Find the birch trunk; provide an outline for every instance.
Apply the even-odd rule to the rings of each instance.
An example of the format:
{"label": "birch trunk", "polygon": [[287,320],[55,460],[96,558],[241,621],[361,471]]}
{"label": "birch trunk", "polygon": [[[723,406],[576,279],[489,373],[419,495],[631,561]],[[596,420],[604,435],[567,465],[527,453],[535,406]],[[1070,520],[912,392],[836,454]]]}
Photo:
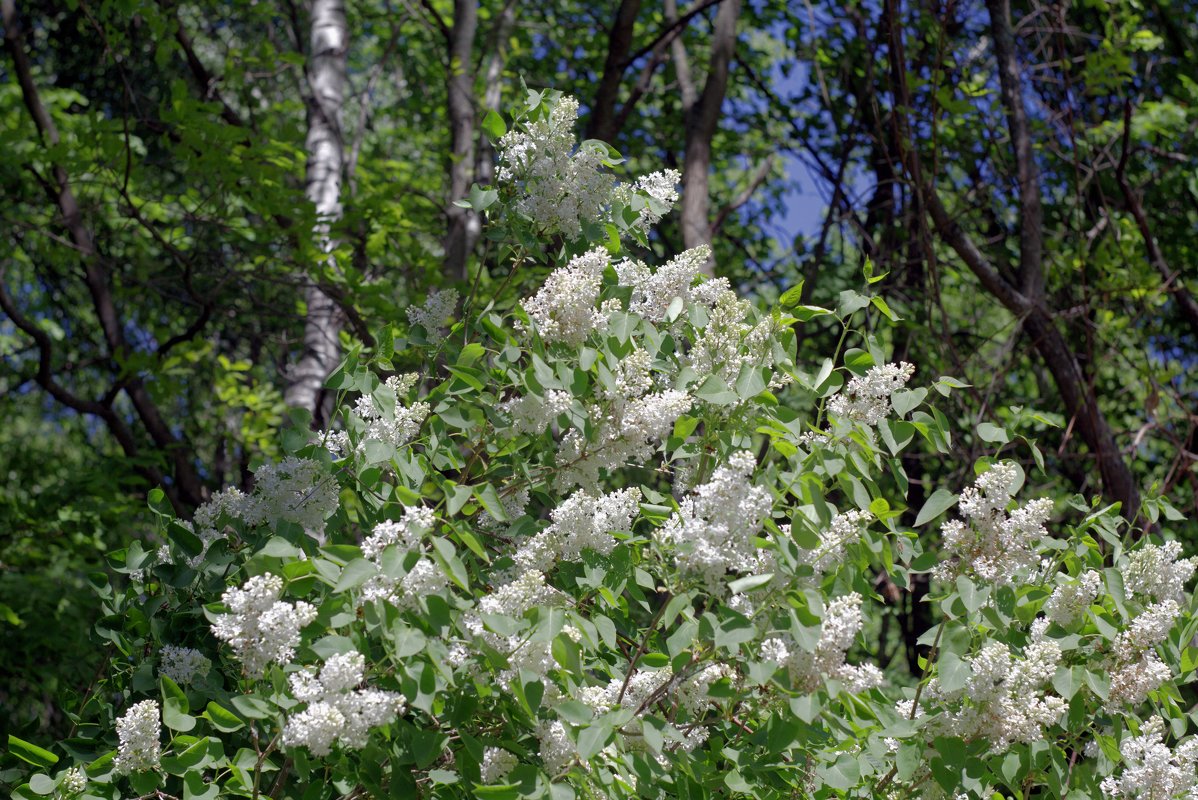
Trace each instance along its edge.
{"label": "birch trunk", "polygon": [[[308,130],[306,140],[307,161],[305,195],[315,206],[317,221],[314,233],[329,267],[336,268],[332,254],[336,244],[331,235],[331,227],[342,216],[340,199],[344,154],[344,146],[341,119],[347,83],[348,28],[343,0],[313,0],[311,8],[311,37],[307,74],[309,85],[307,104]],[[344,324],[344,316],[333,299],[313,282],[304,290],[307,307],[302,355],[293,367],[285,394],[288,406],[307,409],[312,415],[314,427],[323,427],[327,422],[330,395],[324,391],[324,383],[341,358],[339,336]]]}

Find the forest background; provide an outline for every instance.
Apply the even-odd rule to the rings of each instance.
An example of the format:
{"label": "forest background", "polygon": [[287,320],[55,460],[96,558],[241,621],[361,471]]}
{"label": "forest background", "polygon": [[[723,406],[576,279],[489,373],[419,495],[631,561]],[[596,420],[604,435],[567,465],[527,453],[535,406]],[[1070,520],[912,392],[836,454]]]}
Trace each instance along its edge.
{"label": "forest background", "polygon": [[[503,296],[506,273],[479,231],[502,111],[522,103],[527,89],[553,88],[580,99],[586,136],[616,145],[629,175],[666,165],[682,173],[680,210],[661,223],[645,257],[658,262],[704,242],[714,247],[713,270],[763,307],[835,306],[870,280],[887,324],[874,331],[892,361],[912,361],[924,384],[946,373],[971,384],[940,403],[955,430],[955,457],[908,451],[911,516],[924,505],[923,487],[966,485],[976,457],[995,450],[1022,463],[1036,492],[1120,501],[1125,515],[1147,525],[1198,511],[1198,421],[1194,362],[1198,352],[1198,3],[1158,0],[1065,3],[728,0],[521,3],[425,0],[188,3],[85,0],[2,1],[5,51],[0,61],[0,357],[0,734],[61,737],[71,725],[65,714],[104,666],[89,575],[106,570],[105,551],[151,535],[147,493],[157,486],[184,517],[222,485],[249,487],[255,465],[280,456],[280,431],[329,413],[324,381],[349,347],[383,348],[405,329],[405,310],[443,286]],[[894,665],[914,670],[928,612],[920,585],[884,588],[904,635]],[[833,352],[841,328],[827,316],[799,326],[800,352]],[[1198,528],[1173,520],[1172,531],[1193,551]]]}

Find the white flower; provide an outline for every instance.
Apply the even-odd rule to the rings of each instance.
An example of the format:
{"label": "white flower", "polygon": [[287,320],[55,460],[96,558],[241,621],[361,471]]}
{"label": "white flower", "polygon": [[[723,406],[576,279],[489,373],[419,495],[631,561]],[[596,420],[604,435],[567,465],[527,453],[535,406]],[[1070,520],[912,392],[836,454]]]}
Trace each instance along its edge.
{"label": "white flower", "polygon": [[563,772],[574,762],[578,755],[577,748],[570,739],[561,721],[555,720],[540,720],[537,725],[536,734],[540,744],[539,753],[545,769],[551,776]]}
{"label": "white flower", "polygon": [[160,649],[159,674],[167,676],[181,686],[189,684],[196,678],[206,676],[211,666],[210,660],[197,650],[190,648],[166,645]]}
{"label": "white flower", "polygon": [[914,373],[914,366],[905,362],[898,364],[888,364],[871,367],[864,376],[852,378],[847,385],[831,399],[828,407],[830,412],[844,420],[874,426],[889,415],[891,410],[890,396],[904,386]]}
{"label": "white flower", "polygon": [[1198,739],[1190,738],[1172,751],[1163,741],[1165,725],[1161,717],[1154,717],[1141,726],[1140,735],[1127,737],[1120,744],[1119,748],[1123,763],[1121,774],[1104,779],[1101,786],[1104,795],[1113,798],[1153,800],[1179,797],[1191,800],[1197,795],[1198,781]]}
{"label": "white flower", "polygon": [[1007,646],[1000,642],[990,641],[976,654],[966,659],[971,673],[964,688],[948,692],[942,690],[937,678],[929,682],[925,695],[929,703],[941,702],[945,707],[941,713],[932,717],[935,727],[947,735],[968,738],[982,737],[991,743],[991,753],[1002,753],[1015,742],[1029,743],[1043,738],[1045,727],[1056,723],[1066,706],[1062,698],[1043,694],[1043,688],[1054,676],[1061,657],[1060,647],[1052,639],[1041,639],[1027,644],[1022,658],[1014,657]]}
{"label": "white flower", "polygon": [[517,197],[516,208],[519,214],[529,220],[539,232],[546,235],[559,234],[572,241],[581,238],[584,223],[598,224],[606,220],[615,185],[615,179],[604,172],[605,153],[598,147],[589,146],[575,150],[574,126],[577,120],[578,101],[570,97],[562,97],[553,105],[547,119],[538,120],[526,126],[526,130],[513,130],[505,134],[498,143],[499,166],[496,177],[499,184],[519,184],[522,191]]}
{"label": "white flower", "polygon": [[499,403],[499,410],[511,419],[512,427],[519,433],[538,435],[550,430],[557,418],[569,410],[572,401],[571,394],[561,390],[548,390],[543,398],[533,395],[522,396]]}
{"label": "white flower", "polygon": [[114,763],[116,770],[120,775],[158,768],[160,760],[160,710],[157,701],[145,700],[131,707],[116,723],[119,744]]}
{"label": "white flower", "polygon": [[551,272],[537,294],[523,302],[522,306],[546,342],[562,342],[572,345],[581,344],[590,333],[605,326],[608,314],[595,307],[600,291],[604,272],[610,263],[610,256],[605,248],[599,247],[573,258],[566,265]]}
{"label": "white flower", "polygon": [[597,497],[582,491],[576,492],[551,513],[552,524],[523,543],[513,556],[516,563],[523,570],[550,571],[558,561],[577,561],[583,550],[591,550],[601,554],[609,554],[616,544],[611,532],[628,530],[639,508],[640,490],[633,487]]}
{"label": "white flower", "polygon": [[845,656],[865,622],[861,612],[862,597],[855,592],[832,600],[825,611],[818,641],[813,652],[809,652],[776,636],[768,639],[761,646],[761,658],[786,669],[795,687],[804,692],[813,692],[828,678],[838,679],[844,683],[846,690],[852,693],[859,693],[882,684],[882,672],[872,665],[850,665],[845,663]]}
{"label": "white flower", "polygon": [[88,782],[88,777],[85,771],[82,767],[76,766],[67,770],[62,780],[62,787],[67,794],[72,795],[81,793],[87,788]]}
{"label": "white flower", "polygon": [[727,464],[716,469],[709,482],[696,488],[692,495],[680,501],[678,510],[659,531],[659,538],[672,549],[676,565],[681,571],[698,577],[713,594],[724,595],[726,578],[728,572],[752,572],[759,561],[753,542],[772,506],[772,498],[766,489],[752,484],[750,478],[756,465],[753,455],[745,450],[732,455]]}
{"label": "white flower", "polygon": [[255,487],[253,495],[243,506],[242,519],[251,526],[265,524],[274,525],[281,521],[292,522],[315,534],[323,533],[325,521],[338,507],[340,488],[335,479],[315,460],[290,456],[275,464],[264,464],[255,473]]}
{"label": "white flower", "polygon": [[422,506],[404,507],[402,517],[396,521],[388,520],[378,523],[362,545],[363,556],[375,561],[386,548],[392,545],[398,545],[405,550],[418,549],[425,533],[435,525],[435,516],[432,509]]}
{"label": "white flower", "polygon": [[1116,710],[1125,704],[1137,706],[1145,701],[1149,692],[1153,691],[1172,678],[1172,671],[1158,656],[1154,648],[1166,639],[1182,610],[1174,600],[1170,599],[1150,605],[1134,619],[1128,629],[1120,633],[1114,644],[1112,655],[1106,666],[1110,681],[1110,689],[1105,705],[1108,710]]}
{"label": "white flower", "polygon": [[360,749],[366,745],[371,729],[388,724],[396,718],[405,703],[404,695],[367,688],[357,689],[364,679],[365,659],[359,652],[331,655],[317,674],[312,667],[291,675],[289,681],[295,698],[308,704],[305,710],[288,718],[283,734],[283,743],[289,746],[305,746],[316,756],[328,755],[335,741],[350,749]]}
{"label": "white flower", "polygon": [[407,309],[407,315],[411,324],[421,326],[427,331],[430,341],[437,343],[445,338],[444,328],[446,321],[452,317],[459,299],[459,294],[456,289],[431,290],[422,306],[412,306]]}
{"label": "white flower", "polygon": [[1121,568],[1125,588],[1129,594],[1150,596],[1156,599],[1172,599],[1180,603],[1184,598],[1185,585],[1193,575],[1198,564],[1198,558],[1192,557],[1180,560],[1181,546],[1178,541],[1169,541],[1161,546],[1148,544],[1128,554],[1127,559]]}
{"label": "white flower", "polygon": [[685,306],[694,302],[691,288],[702,267],[711,258],[711,248],[705,244],[685,251],[653,271],[643,263],[626,260],[617,265],[616,269],[620,285],[633,288],[629,311],[656,323],[665,322],[670,306],[676,298],[681,299]]}
{"label": "white flower", "polygon": [[418,378],[414,373],[389,377],[376,391],[382,398],[385,407],[381,408],[373,395],[361,395],[356,402],[355,412],[366,424],[358,448],[358,452],[364,452],[367,441],[380,441],[397,448],[407,443],[417,435],[430,411],[430,406],[424,402],[416,402],[407,407],[402,401]]}
{"label": "white flower", "polygon": [[1086,611],[1096,598],[1102,587],[1102,576],[1096,571],[1090,570],[1068,583],[1057,586],[1045,604],[1043,610],[1048,619],[1062,626],[1069,626]]}
{"label": "white flower", "polygon": [[[842,562],[846,556],[846,548],[860,539],[863,530],[873,517],[869,512],[854,509],[843,513],[837,513],[821,536],[822,544],[814,550],[799,549],[802,562],[810,565],[817,576],[821,576]],[[785,526],[788,531],[790,526]]]}
{"label": "white flower", "polygon": [[494,784],[502,781],[518,763],[517,757],[505,749],[494,747],[488,747],[484,752],[483,762],[480,766],[481,780],[483,784]]}
{"label": "white flower", "polygon": [[943,548],[950,557],[935,568],[934,575],[941,580],[951,580],[961,573],[968,572],[984,580],[1000,585],[1009,584],[1020,574],[1038,566],[1037,545],[1047,534],[1044,524],[1052,511],[1052,502],[1047,499],[1034,500],[1008,514],[1006,508],[1011,502],[1018,475],[1015,465],[1000,463],[993,465],[979,477],[974,486],[966,489],[960,497],[959,506],[968,524],[958,520],[947,521],[942,525]]}
{"label": "white flower", "polygon": [[267,666],[273,662],[284,664],[290,661],[300,640],[300,629],[313,621],[317,613],[315,607],[303,601],[292,603],[279,601],[284,582],[278,577],[268,573],[249,579],[242,588],[229,588],[221,599],[231,613],[220,615],[212,625],[214,635],[231,646],[250,677],[261,678]]}

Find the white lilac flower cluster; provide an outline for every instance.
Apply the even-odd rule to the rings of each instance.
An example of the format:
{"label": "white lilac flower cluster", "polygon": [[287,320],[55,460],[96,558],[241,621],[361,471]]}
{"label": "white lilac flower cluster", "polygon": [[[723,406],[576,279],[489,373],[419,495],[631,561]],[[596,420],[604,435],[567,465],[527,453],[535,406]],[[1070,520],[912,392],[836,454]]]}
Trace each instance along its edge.
{"label": "white lilac flower cluster", "polygon": [[1165,722],[1159,717],[1154,717],[1141,725],[1139,735],[1126,738],[1120,744],[1119,749],[1123,764],[1118,777],[1112,775],[1102,781],[1101,789],[1105,797],[1130,800],[1183,798],[1187,800],[1198,800],[1198,738],[1191,737],[1174,749],[1169,748],[1164,741]]}
{"label": "white lilac flower cluster", "polygon": [[569,735],[563,723],[559,720],[542,720],[538,721],[535,731],[539,744],[539,753],[545,770],[552,776],[562,773],[576,761],[579,755],[576,745]]}
{"label": "white lilac flower cluster", "polygon": [[753,485],[750,478],[756,465],[752,452],[742,451],[732,455],[727,464],[716,469],[709,482],[698,487],[679,502],[679,510],[672,515],[658,533],[660,540],[671,548],[678,570],[698,578],[711,593],[722,597],[725,593],[728,573],[750,573],[758,570],[761,564],[761,555],[752,541],[762,530],[762,525],[772,506],[772,498],[765,488]]}
{"label": "white lilac flower cluster", "polygon": [[579,105],[575,98],[564,96],[553,102],[547,117],[529,123],[524,129],[507,132],[498,142],[499,165],[496,178],[499,184],[521,188],[515,202],[517,212],[532,223],[538,232],[545,235],[560,235],[571,241],[581,238],[585,224],[601,225],[611,221],[615,207],[635,208],[637,216],[631,227],[645,233],[670,210],[678,198],[676,187],[680,176],[675,170],[668,170],[640,177],[632,184],[619,185],[606,170],[607,151],[601,143],[588,142],[576,147],[575,129]]}
{"label": "white lilac flower cluster", "polygon": [[[254,492],[247,494],[232,486],[216,493],[196,510],[192,520],[179,520],[178,524],[195,534],[201,544],[201,552],[186,559],[186,563],[193,568],[201,564],[213,544],[227,537],[226,521],[238,520],[250,527],[290,522],[300,525],[312,536],[322,536],[325,522],[338,505],[340,487],[318,461],[290,456],[276,464],[264,464],[255,471]],[[169,545],[163,545],[157,553],[159,563],[173,563]]]}
{"label": "white lilac flower cluster", "polygon": [[631,208],[637,205],[640,197],[638,217],[632,226],[647,234],[676,203],[679,197],[676,187],[681,179],[680,173],[672,168],[647,175],[638,177],[633,185],[623,184],[617,185],[613,193],[613,199],[620,205]]}
{"label": "white lilac flower cluster", "polygon": [[[596,430],[592,441],[581,431],[573,427],[562,437],[556,461],[558,466],[557,483],[562,488],[578,485],[594,491],[599,484],[601,472],[643,462],[651,457],[658,443],[671,432],[675,421],[693,406],[693,398],[685,392],[673,389],[651,392],[646,390],[652,386],[647,364],[641,358],[618,370],[629,391],[625,396],[612,398],[608,404],[593,404],[586,410]],[[645,379],[636,378],[633,373],[643,365]]]}
{"label": "white lilac flower cluster", "polygon": [[[1061,658],[1061,650],[1056,642],[1041,636],[1046,622],[1033,626],[1032,637],[1021,658],[1016,658],[1005,643],[991,641],[966,661],[971,673],[963,688],[946,692],[936,677],[927,684],[923,699],[929,704],[941,704],[945,708],[933,718],[933,725],[946,735],[967,739],[982,738],[989,742],[993,753],[1005,752],[1014,743],[1030,743],[1044,738],[1044,728],[1056,723],[1067,704],[1062,698],[1045,694],[1044,688],[1054,676]],[[911,701],[902,701],[898,708],[905,716],[909,714]]]}
{"label": "white lilac flower cluster", "polygon": [[241,588],[229,588],[223,594],[222,601],[231,613],[219,615],[212,625],[213,635],[231,646],[249,676],[260,679],[270,663],[286,664],[290,661],[299,642],[301,629],[312,622],[316,616],[316,608],[302,600],[291,603],[280,600],[284,582],[279,577],[267,573],[250,578]]}
{"label": "white lilac flower cluster", "polygon": [[591,550],[605,555],[611,552],[616,541],[611,532],[628,530],[639,508],[640,489],[630,488],[598,496],[582,491],[576,492],[551,512],[552,524],[523,542],[514,555],[514,560],[520,571],[531,570],[548,572],[560,561],[577,561],[583,550]]}
{"label": "white lilac flower cluster", "polygon": [[[520,619],[528,610],[538,606],[564,607],[568,602],[568,596],[546,583],[544,573],[533,569],[522,571],[513,579],[496,587],[494,591],[479,600],[475,610],[465,613],[462,618],[462,626],[470,634],[506,656],[509,668],[499,671],[498,678],[501,683],[510,682],[522,668],[544,677],[556,664],[551,652],[551,642],[529,641],[527,637],[518,635],[505,636],[486,629],[484,619],[485,615],[501,615]],[[546,680],[546,698],[557,697],[556,685]],[[562,630],[568,636],[577,639],[581,635],[571,625]]]}
{"label": "white lilac flower cluster", "polygon": [[1038,565],[1037,545],[1048,534],[1044,526],[1052,510],[1052,500],[1036,499],[1008,513],[1006,509],[1011,502],[1019,477],[1018,469],[1012,464],[1000,463],[993,465],[962,493],[959,503],[961,513],[967,522],[953,519],[942,524],[943,549],[947,557],[934,569],[934,576],[945,581],[966,573],[998,585],[1010,584],[1022,573]]}
{"label": "white lilac flower cluster", "polygon": [[[417,402],[407,406],[402,401],[419,379],[418,375],[409,373],[388,377],[374,393],[360,396],[356,401],[355,412],[365,425],[357,449],[357,453],[364,453],[368,441],[379,441],[397,448],[414,439],[431,410],[426,402]],[[329,430],[321,435],[321,445],[335,458],[343,458],[351,452],[349,432]]]}
{"label": "white lilac flower cluster", "polygon": [[[435,525],[435,516],[432,509],[423,506],[405,507],[400,520],[388,520],[377,524],[362,545],[363,556],[375,564],[379,571],[368,579],[362,589],[363,602],[382,600],[400,608],[417,608],[421,598],[442,590],[445,586],[445,576],[436,563],[424,552],[423,543],[424,535]],[[397,577],[385,565],[383,557],[385,551],[392,546],[403,552],[416,551],[422,553],[418,561],[401,577]]]}
{"label": "white lilac flower cluster", "polygon": [[581,237],[584,223],[599,223],[604,217],[615,187],[615,179],[604,170],[605,150],[592,146],[577,148],[574,130],[578,114],[578,101],[571,97],[561,97],[551,108],[547,118],[534,121],[521,130],[508,131],[498,142],[499,165],[496,176],[498,184],[523,184],[515,208],[544,235],[561,234],[572,241]]}
{"label": "white lilac flower cluster", "polygon": [[557,419],[569,410],[572,400],[570,393],[560,390],[547,390],[544,397],[533,395],[520,396],[499,403],[499,410],[511,420],[511,425],[516,432],[538,435],[550,430]]}
{"label": "white lilac flower cluster", "polygon": [[63,791],[68,795],[76,795],[85,791],[88,785],[88,777],[86,771],[81,767],[76,766],[67,770],[63,777],[62,784]]}
{"label": "white lilac flower cluster", "polygon": [[1155,651],[1155,647],[1165,640],[1181,613],[1181,607],[1171,598],[1150,605],[1132,620],[1131,625],[1116,638],[1111,656],[1106,666],[1110,681],[1110,688],[1106,703],[1108,710],[1116,710],[1125,704],[1137,707],[1146,700],[1148,693],[1155,690],[1172,677],[1172,672]]}
{"label": "white lilac flower cluster", "polygon": [[604,329],[611,312],[617,309],[617,301],[608,301],[601,309],[596,308],[604,272],[610,264],[610,254],[601,246],[573,258],[564,266],[552,271],[536,294],[522,303],[522,307],[543,339],[550,343],[580,344],[594,331]]}
{"label": "white lilac flower cluster", "polygon": [[211,666],[211,661],[199,651],[191,648],[169,645],[164,645],[159,652],[159,674],[168,677],[180,686],[188,685],[196,679],[207,675]]}
{"label": "white lilac flower cluster", "polygon": [[655,323],[666,322],[670,307],[678,297],[686,308],[696,302],[696,292],[702,293],[699,287],[692,288],[702,266],[711,256],[711,248],[705,244],[685,251],[654,270],[642,262],[626,259],[615,267],[620,285],[632,289],[629,311]]}
{"label": "white lilac flower cluster", "polygon": [[349,749],[360,749],[366,745],[371,730],[394,721],[406,702],[402,694],[368,688],[356,689],[364,680],[365,660],[361,653],[352,652],[329,656],[319,671],[310,667],[289,676],[292,693],[296,700],[308,704],[303,711],[288,718],[283,733],[283,744],[290,746],[304,746],[315,756],[327,755],[335,742]]}
{"label": "white lilac flower cluster", "polygon": [[855,377],[829,401],[828,410],[843,420],[869,426],[875,426],[889,415],[892,409],[891,396],[905,385],[914,373],[914,366],[905,362],[897,364],[878,365],[870,368],[864,376]]}
{"label": "white lilac flower cluster", "polygon": [[438,343],[445,338],[445,323],[452,318],[460,297],[456,289],[431,290],[422,306],[410,306],[407,310],[408,321],[413,325],[419,325],[426,330],[430,341]]}
{"label": "white lilac flower cluster", "polygon": [[1170,599],[1180,604],[1184,601],[1185,584],[1190,580],[1198,566],[1198,557],[1181,559],[1181,544],[1176,541],[1169,541],[1160,546],[1149,543],[1129,554],[1121,569],[1125,590],[1131,594],[1148,596],[1158,599]]}
{"label": "white lilac flower cluster", "polygon": [[849,693],[859,693],[880,685],[883,679],[882,673],[873,664],[851,665],[845,662],[846,653],[863,627],[862,598],[856,592],[832,600],[826,608],[818,641],[813,652],[803,649],[796,643],[777,636],[766,639],[761,646],[761,657],[787,671],[794,687],[802,692],[809,693],[816,691],[827,678],[841,681]]}
{"label": "white lilac flower cluster", "polygon": [[1049,620],[1064,627],[1070,626],[1083,615],[1097,597],[1102,588],[1102,575],[1094,570],[1089,570],[1076,578],[1055,587],[1051,595],[1043,606],[1043,612]]}
{"label": "white lilac flower cluster", "polygon": [[494,784],[499,783],[516,767],[518,760],[514,754],[507,750],[497,747],[488,747],[484,752],[483,760],[480,766],[481,780],[483,784]]}
{"label": "white lilac flower cluster", "polygon": [[[843,513],[837,513],[830,522],[827,528],[821,535],[821,543],[818,548],[810,549],[800,548],[800,562],[810,565],[817,579],[830,571],[844,561],[849,546],[860,540],[863,530],[873,518],[870,512],[853,509]],[[784,526],[784,532],[789,532],[790,526]]]}
{"label": "white lilac flower cluster", "polygon": [[159,703],[148,699],[134,705],[115,722],[119,742],[114,764],[117,774],[126,774],[153,769],[159,767],[161,750],[159,741],[161,722]]}

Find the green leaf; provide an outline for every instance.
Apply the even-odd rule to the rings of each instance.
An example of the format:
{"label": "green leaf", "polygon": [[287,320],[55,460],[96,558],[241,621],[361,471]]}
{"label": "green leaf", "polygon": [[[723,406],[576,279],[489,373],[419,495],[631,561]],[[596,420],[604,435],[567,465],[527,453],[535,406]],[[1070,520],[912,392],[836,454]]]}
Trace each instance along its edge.
{"label": "green leaf", "polygon": [[456,549],[448,539],[441,537],[433,537],[432,542],[435,550],[443,569],[455,584],[465,591],[469,591],[469,577],[465,566],[456,553]]}
{"label": "green leaf", "polygon": [[220,786],[216,783],[205,783],[203,773],[199,771],[193,771],[186,774],[184,778],[184,800],[214,800],[219,796]]}
{"label": "green leaf", "polygon": [[779,303],[783,309],[789,309],[798,305],[801,301],[804,284],[804,280],[800,280],[796,285],[786,290],[779,299]]}
{"label": "green leaf", "polygon": [[492,142],[496,142],[507,133],[507,126],[502,116],[494,110],[489,110],[482,122],[482,129],[488,136]]}
{"label": "green leaf", "polygon": [[30,764],[39,767],[50,767],[59,761],[58,756],[47,750],[10,734],[8,738],[8,749],[11,754]]}
{"label": "green leaf", "polygon": [[189,705],[186,695],[178,685],[168,676],[160,675],[160,683],[161,695],[163,700],[162,717],[163,724],[168,728],[180,732],[186,732],[192,730],[196,724],[195,717],[189,715]]}
{"label": "green leaf", "polygon": [[920,526],[939,516],[957,503],[959,496],[940,487],[927,500],[917,515],[915,525]]}
{"label": "green leaf", "polygon": [[496,520],[500,522],[506,522],[510,521],[508,518],[499,495],[494,486],[489,483],[481,486],[474,487],[474,492],[475,496],[490,515]]}
{"label": "green leaf", "polygon": [[1003,428],[990,422],[982,422],[977,425],[977,431],[979,438],[988,443],[1006,444],[1010,441],[1007,431]]}
{"label": "green leaf", "polygon": [[607,745],[613,733],[612,728],[605,724],[597,723],[580,730],[578,737],[577,746],[580,758],[584,760],[588,760],[597,754]]}
{"label": "green leaf", "polygon": [[29,786],[30,790],[39,795],[50,795],[55,791],[56,785],[54,780],[45,774],[39,773],[32,775],[29,779]]}
{"label": "green leaf", "polygon": [[880,296],[873,296],[870,300],[871,304],[893,322],[901,321],[902,318],[898,317],[890,308],[885,300]]}
{"label": "green leaf", "polygon": [[209,702],[203,715],[213,726],[222,732],[233,732],[243,727],[244,723],[235,714],[214,702]]}
{"label": "green leaf", "polygon": [[771,581],[773,577],[773,573],[764,573],[759,575],[754,575],[736,579],[729,584],[730,591],[734,594],[745,593],[765,585]]}
{"label": "green leaf", "polygon": [[754,364],[744,363],[741,367],[736,383],[736,392],[740,399],[745,400],[756,396],[766,389],[766,383],[762,376],[762,368]]}
{"label": "green leaf", "polygon": [[358,588],[378,572],[377,566],[364,558],[356,558],[347,564],[342,571],[334,590],[338,593],[346,592]]}
{"label": "green leaf", "polygon": [[695,392],[697,398],[714,405],[729,405],[737,403],[739,398],[720,377],[711,374]]}

